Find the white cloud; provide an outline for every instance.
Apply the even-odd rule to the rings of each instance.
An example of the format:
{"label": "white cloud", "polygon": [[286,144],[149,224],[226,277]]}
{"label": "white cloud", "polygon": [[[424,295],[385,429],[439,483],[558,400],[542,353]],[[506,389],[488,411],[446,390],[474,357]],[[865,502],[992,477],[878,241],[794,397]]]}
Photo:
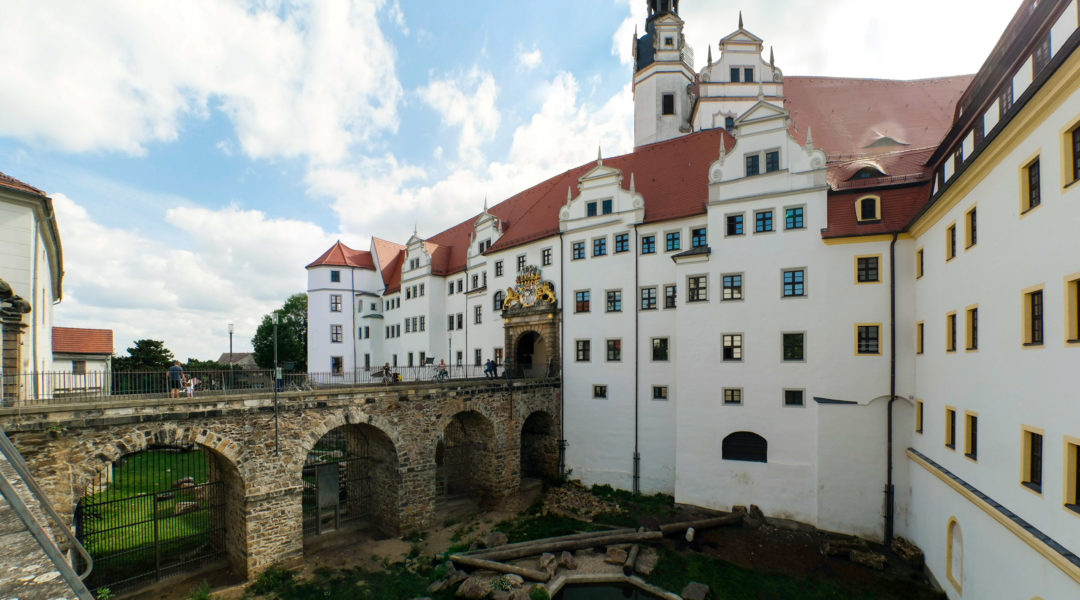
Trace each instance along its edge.
{"label": "white cloud", "polygon": [[542,52],[537,48],[535,47],[529,51],[520,50],[518,54],[518,62],[520,66],[527,70],[532,70],[541,64],[542,60]]}
{"label": "white cloud", "polygon": [[458,160],[470,164],[477,164],[484,159],[480,146],[494,138],[501,119],[496,103],[498,90],[492,74],[475,69],[460,77],[435,80],[416,91],[422,100],[441,115],[444,124],[461,128],[458,147]]}
{"label": "white cloud", "polygon": [[386,13],[391,22],[406,36],[410,33],[409,29],[406,23],[404,14],[400,5],[399,0],[392,0],[386,8]]}

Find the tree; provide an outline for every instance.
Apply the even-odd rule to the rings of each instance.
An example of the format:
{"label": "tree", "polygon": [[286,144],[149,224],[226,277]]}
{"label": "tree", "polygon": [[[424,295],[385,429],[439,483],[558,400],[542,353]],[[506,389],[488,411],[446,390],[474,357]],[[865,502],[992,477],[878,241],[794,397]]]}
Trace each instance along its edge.
{"label": "tree", "polygon": [[[307,294],[300,293],[290,296],[279,311],[280,319],[277,328],[279,364],[293,363],[293,371],[307,372]],[[256,364],[261,368],[268,369],[274,367],[274,328],[271,315],[265,315],[252,340]]]}
{"label": "tree", "polygon": [[113,372],[132,371],[163,371],[173,364],[175,357],[164,345],[162,341],[147,339],[141,339],[134,342],[134,346],[127,348],[128,356],[116,356],[113,360]]}

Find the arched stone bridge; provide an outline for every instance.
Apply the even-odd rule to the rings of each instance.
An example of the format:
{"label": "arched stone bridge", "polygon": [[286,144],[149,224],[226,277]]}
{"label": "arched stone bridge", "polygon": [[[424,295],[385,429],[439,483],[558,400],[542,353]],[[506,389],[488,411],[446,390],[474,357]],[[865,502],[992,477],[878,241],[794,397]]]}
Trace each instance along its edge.
{"label": "arched stone bridge", "polygon": [[[328,455],[337,498],[337,479],[361,481],[363,489],[347,501],[365,503],[364,518],[386,535],[396,535],[431,524],[439,497],[464,492],[489,505],[517,492],[523,474],[554,476],[558,468],[558,443],[561,420],[559,384],[557,378],[510,381],[473,381],[280,393],[276,449],[273,398],[269,394],[141,401],[114,399],[85,405],[0,409],[0,424],[14,441],[58,512],[70,521],[94,482],[110,477],[120,458],[154,447],[206,448],[207,470],[220,483],[224,553],[232,570],[249,578],[273,564],[294,562],[303,555],[304,529],[315,519],[306,513],[315,475],[312,465]],[[315,450],[331,437],[339,450]],[[356,457],[354,462],[332,460]]]}

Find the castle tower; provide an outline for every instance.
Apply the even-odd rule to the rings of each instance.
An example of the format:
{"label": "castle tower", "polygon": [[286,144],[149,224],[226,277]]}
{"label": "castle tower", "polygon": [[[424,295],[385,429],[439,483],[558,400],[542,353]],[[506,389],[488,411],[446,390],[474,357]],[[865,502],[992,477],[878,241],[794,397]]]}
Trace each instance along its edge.
{"label": "castle tower", "polygon": [[647,0],[649,15],[646,22],[646,33],[639,38],[635,32],[633,47],[635,71],[633,81],[635,109],[635,145],[639,146],[674,138],[689,132],[692,104],[691,91],[694,78],[692,50],[687,46],[683,34],[683,22],[678,15],[678,0]]}

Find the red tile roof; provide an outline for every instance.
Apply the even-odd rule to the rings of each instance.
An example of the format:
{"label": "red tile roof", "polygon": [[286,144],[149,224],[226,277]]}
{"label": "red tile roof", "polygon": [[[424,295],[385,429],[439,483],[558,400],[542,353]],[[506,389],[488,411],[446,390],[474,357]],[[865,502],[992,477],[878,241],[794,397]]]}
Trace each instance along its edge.
{"label": "red tile roof", "polygon": [[113,330],[103,329],[71,328],[64,327],[52,327],[52,353],[83,354],[96,354],[111,355],[113,351]]}
{"label": "red tile roof", "polygon": [[373,237],[372,242],[379,260],[381,276],[386,287],[386,293],[400,290],[400,283],[401,267],[404,260],[405,246],[379,238]]}
{"label": "red tile roof", "polygon": [[375,269],[372,256],[369,251],[359,250],[353,250],[338,241],[321,256],[306,267],[307,268],[318,266],[336,266],[360,268],[371,270]]}
{"label": "red tile roof", "polygon": [[5,174],[0,171],[0,187],[6,188],[29,193],[41,196],[47,196],[47,194],[41,190],[27,184]]}
{"label": "red tile roof", "polygon": [[[931,184],[926,182],[916,185],[883,189],[863,189],[828,193],[827,210],[828,227],[822,231],[822,238],[834,238],[884,234],[902,231],[929,197]],[[875,223],[859,223],[856,218],[855,203],[858,199],[868,195],[875,195],[881,198],[881,220]]]}

